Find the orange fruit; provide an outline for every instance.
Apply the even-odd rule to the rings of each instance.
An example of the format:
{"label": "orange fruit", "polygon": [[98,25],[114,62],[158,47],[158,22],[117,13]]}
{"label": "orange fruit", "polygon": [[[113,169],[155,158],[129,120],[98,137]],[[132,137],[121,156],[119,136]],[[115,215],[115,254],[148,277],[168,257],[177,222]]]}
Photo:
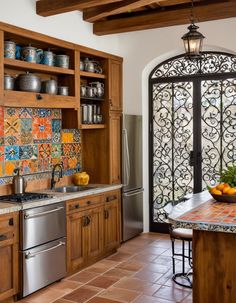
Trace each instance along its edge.
{"label": "orange fruit", "polygon": [[225,183],[221,183],[217,185],[216,188],[221,191],[223,190]]}
{"label": "orange fruit", "polygon": [[210,192],[213,194],[218,195],[222,195],[222,192],[215,187],[213,188],[212,188]]}
{"label": "orange fruit", "polygon": [[228,195],[236,195],[236,188],[230,188],[227,192]]}
{"label": "orange fruit", "polygon": [[224,186],[223,191],[222,189],[223,194],[227,194],[228,192],[231,188],[229,185],[228,186]]}

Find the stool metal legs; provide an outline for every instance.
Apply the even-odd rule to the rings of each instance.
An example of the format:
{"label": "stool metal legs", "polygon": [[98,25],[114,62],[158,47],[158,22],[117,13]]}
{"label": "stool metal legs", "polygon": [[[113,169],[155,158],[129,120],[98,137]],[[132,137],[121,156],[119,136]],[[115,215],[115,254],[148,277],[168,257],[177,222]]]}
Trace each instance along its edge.
{"label": "stool metal legs", "polygon": [[[189,275],[192,275],[192,251],[191,244],[192,244],[191,240],[187,239],[177,239],[181,241],[182,241],[182,253],[176,253],[175,250],[175,238],[171,238],[172,246],[172,258],[173,274],[172,278],[175,283],[182,286],[189,288],[192,288],[192,282],[189,277]],[[180,273],[176,273],[175,262],[180,259],[178,259],[175,257],[181,257],[182,265],[182,272]],[[186,258],[188,261],[188,263],[190,267],[186,272],[185,266],[185,262]],[[186,256],[185,251],[185,242],[189,243],[188,244],[188,253]],[[183,282],[185,279],[186,283]]]}

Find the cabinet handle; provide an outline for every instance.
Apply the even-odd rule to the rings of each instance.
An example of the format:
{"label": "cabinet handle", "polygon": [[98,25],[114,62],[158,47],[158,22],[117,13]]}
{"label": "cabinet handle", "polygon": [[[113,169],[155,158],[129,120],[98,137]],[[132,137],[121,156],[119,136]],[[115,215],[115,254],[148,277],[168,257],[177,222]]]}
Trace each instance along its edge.
{"label": "cabinet handle", "polygon": [[88,226],[91,222],[91,216],[87,216],[87,224]]}
{"label": "cabinet handle", "polygon": [[104,214],[105,219],[108,219],[109,217],[109,212],[110,211],[106,210],[105,209]]}
{"label": "cabinet handle", "polygon": [[87,226],[87,216],[84,216],[83,219],[83,224],[82,222],[83,227]]}
{"label": "cabinet handle", "polygon": [[91,205],[93,203],[90,201],[85,202],[88,204],[86,205]]}
{"label": "cabinet handle", "polygon": [[80,208],[80,205],[78,204],[73,207],[76,209]]}
{"label": "cabinet handle", "polygon": [[37,94],[36,97],[37,100],[42,100],[43,98],[41,94]]}
{"label": "cabinet handle", "polygon": [[7,236],[5,235],[0,235],[0,241],[3,241],[7,239]]}
{"label": "cabinet handle", "polygon": [[115,195],[110,196],[106,197],[106,202],[111,202],[109,201],[117,200],[117,196]]}
{"label": "cabinet handle", "polygon": [[9,226],[13,226],[14,224],[14,220],[15,219],[11,218],[9,220]]}

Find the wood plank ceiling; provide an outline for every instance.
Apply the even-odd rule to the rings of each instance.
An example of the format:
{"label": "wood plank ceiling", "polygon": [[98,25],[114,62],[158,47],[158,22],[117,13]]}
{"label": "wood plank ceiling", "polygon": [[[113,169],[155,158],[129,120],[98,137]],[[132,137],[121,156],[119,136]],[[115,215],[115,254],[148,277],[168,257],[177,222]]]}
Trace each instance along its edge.
{"label": "wood plank ceiling", "polygon": [[[103,0],[38,0],[36,3],[36,11],[38,15],[45,17],[68,12],[78,10],[82,11],[84,20],[93,23],[93,30],[96,35],[104,35],[164,27],[190,23],[190,14],[191,0]],[[236,17],[236,0],[194,0],[194,18],[196,22],[200,22],[205,21]]]}

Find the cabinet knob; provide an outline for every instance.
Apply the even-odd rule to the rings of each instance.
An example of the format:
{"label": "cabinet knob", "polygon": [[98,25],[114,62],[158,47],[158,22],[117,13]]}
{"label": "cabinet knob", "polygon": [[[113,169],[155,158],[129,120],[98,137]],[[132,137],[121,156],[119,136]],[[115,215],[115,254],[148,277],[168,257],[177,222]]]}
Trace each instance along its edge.
{"label": "cabinet knob", "polygon": [[93,203],[90,201],[85,202],[88,204],[86,205],[91,205]]}
{"label": "cabinet knob", "polygon": [[0,235],[0,241],[3,241],[7,239],[7,236],[5,235]]}
{"label": "cabinet knob", "polygon": [[41,94],[37,94],[36,97],[37,100],[42,100],[43,98]]}
{"label": "cabinet knob", "polygon": [[14,224],[14,222],[13,218],[10,218],[9,221],[9,226],[13,226]]}
{"label": "cabinet knob", "polygon": [[76,209],[77,209],[81,206],[78,204],[74,206]]}

